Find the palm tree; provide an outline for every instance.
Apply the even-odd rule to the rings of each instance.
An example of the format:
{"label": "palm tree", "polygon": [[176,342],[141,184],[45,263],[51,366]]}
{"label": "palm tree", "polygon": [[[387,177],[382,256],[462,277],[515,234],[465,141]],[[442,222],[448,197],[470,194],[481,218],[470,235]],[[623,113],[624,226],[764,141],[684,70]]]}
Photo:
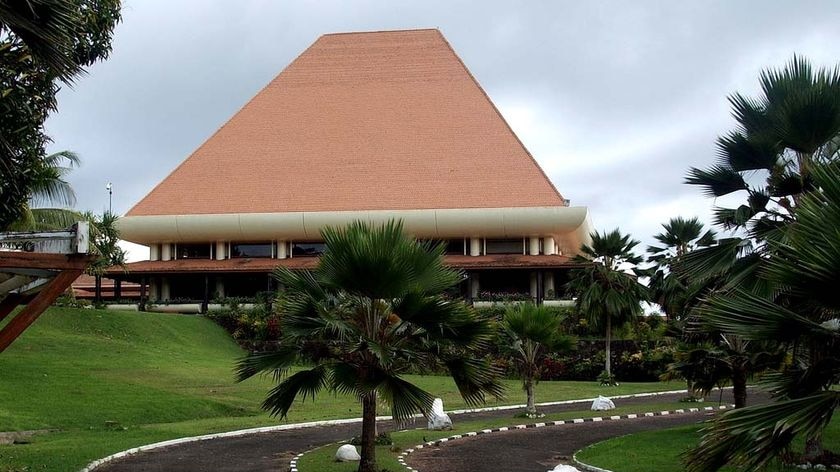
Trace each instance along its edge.
{"label": "palm tree", "polygon": [[[118,216],[106,211],[101,216],[88,212],[82,214],[83,219],[90,222],[92,247],[97,258],[87,266],[86,272],[95,277],[95,298],[97,302],[101,301],[101,282],[106,270],[110,267],[120,267],[125,268],[126,260],[126,252],[118,245],[120,236],[117,226]],[[115,294],[118,290],[119,279],[115,283]]]}
{"label": "palm tree", "polygon": [[667,380],[682,378],[688,382],[690,392],[698,392],[706,397],[715,387],[719,388],[732,383],[735,408],[747,407],[747,381],[758,373],[781,366],[785,353],[772,342],[762,342],[746,340],[741,337],[717,332],[700,334],[692,333],[684,335],[682,342],[678,343],[675,362],[669,365],[662,379]]}
{"label": "palm tree", "polygon": [[[277,351],[251,354],[238,364],[238,379],[243,380],[261,372],[273,373],[279,382],[262,405],[274,415],[286,417],[296,397],[313,397],[323,389],[355,395],[362,403],[363,412],[360,472],[376,472],[375,437],[377,400],[385,400],[397,421],[403,421],[416,412],[430,412],[434,395],[405,380],[405,374],[444,367],[451,374],[463,398],[470,404],[483,403],[486,392],[499,397],[503,392],[494,369],[474,353],[486,345],[493,336],[493,325],[459,300],[451,300],[443,296],[444,291],[462,281],[461,273],[442,265],[443,247],[418,242],[404,235],[402,223],[392,222],[376,227],[359,221],[341,229],[329,228],[321,232],[327,248],[314,272],[294,272],[280,267],[273,274],[285,288],[280,308],[282,337]],[[292,368],[300,365],[306,367],[293,373]]]}
{"label": "palm tree", "polygon": [[577,294],[576,305],[577,309],[588,317],[593,326],[603,327],[605,334],[605,365],[604,378],[607,382],[614,383],[611,371],[611,335],[614,324],[622,324],[635,318],[642,313],[641,302],[647,298],[647,289],[637,281],[636,265],[642,262],[642,258],[634,254],[633,249],[640,243],[616,229],[611,232],[602,234],[597,232],[591,234],[592,243],[581,247],[582,254],[575,257],[574,261],[583,266],[574,270],[571,275],[570,288]]}
{"label": "palm tree", "polygon": [[65,150],[48,155],[36,166],[33,174],[30,200],[24,209],[22,218],[13,224],[10,229],[14,231],[31,231],[63,229],[84,218],[83,214],[68,208],[73,206],[76,201],[75,193],[70,184],[66,181],[66,177],[74,168],[79,166],[80,160],[77,154],[71,151]]}
{"label": "palm tree", "polygon": [[698,279],[717,280],[715,290],[698,307],[704,326],[751,342],[776,342],[788,350],[795,363],[781,372],[764,377],[771,379],[771,391],[780,401],[763,406],[742,408],[722,417],[707,430],[701,444],[687,456],[690,470],[715,470],[727,462],[757,468],[766,463],[798,433],[805,435],[808,456],[817,457],[821,450],[820,432],[838,403],[837,394],[825,393],[823,383],[838,383],[837,362],[830,353],[837,348],[837,329],[831,331],[837,312],[830,299],[836,293],[837,267],[826,263],[836,259],[836,236],[826,229],[837,223],[831,219],[837,200],[832,192],[838,181],[837,164],[840,146],[840,68],[814,70],[806,59],[795,56],[785,69],[764,71],[761,75],[762,94],[755,99],[736,94],[729,98],[739,129],[718,139],[719,162],[707,170],[691,169],[686,182],[701,186],[709,196],[745,195],[745,203],[736,208],[717,208],[716,223],[723,228],[740,230],[740,236],[722,240],[715,246],[698,250],[684,257],[681,266]]}
{"label": "palm tree", "polygon": [[697,278],[727,276],[726,288],[739,287],[771,295],[773,291],[757,275],[768,256],[769,240],[782,238],[785,226],[794,221],[794,210],[802,196],[815,189],[810,169],[818,163],[836,160],[840,153],[840,68],[814,70],[805,58],[794,56],[788,66],[780,70],[765,70],[760,77],[762,95],[754,99],[737,93],[728,98],[739,127],[717,141],[719,158],[716,164],[705,170],[691,168],[685,183],[700,186],[708,196],[744,195],[745,202],[736,208],[716,208],[716,223],[725,229],[744,230],[746,235],[721,240],[720,244],[695,251],[683,261],[686,270]]}
{"label": "palm tree", "polygon": [[695,472],[716,470],[727,463],[753,470],[760,469],[801,434],[806,438],[805,460],[815,463],[831,455],[824,452],[820,435],[840,403],[840,392],[832,388],[840,382],[840,298],[836,284],[840,277],[840,246],[836,232],[826,228],[840,228],[840,162],[816,164],[809,168],[809,175],[815,190],[801,197],[793,215],[796,221],[786,227],[784,239],[769,241],[771,256],[767,261],[764,273],[771,284],[778,288],[778,295],[772,299],[742,288],[713,295],[701,309],[706,322],[723,332],[749,341],[762,342],[772,340],[786,346],[792,358],[790,365],[780,372],[765,375],[765,381],[777,402],[734,410],[718,418],[706,429],[699,445],[686,455],[688,469]]}
{"label": "palm tree", "polygon": [[560,325],[561,321],[557,313],[544,306],[538,306],[529,303],[511,307],[507,309],[501,322],[501,330],[508,339],[514,362],[522,380],[527,399],[526,414],[530,416],[536,416],[537,412],[535,404],[534,385],[539,379],[542,362],[548,354],[559,351],[571,349],[574,345],[574,338],[561,334]]}
{"label": "palm tree", "polygon": [[74,33],[79,22],[79,7],[70,1],[40,1],[26,0],[22,1],[0,0],[0,33],[8,29],[26,45],[34,57],[49,67],[61,79],[68,82],[75,76],[82,72],[82,67],[76,59],[74,52],[75,46]]}
{"label": "palm tree", "polygon": [[703,286],[691,286],[687,278],[677,273],[675,269],[686,255],[699,248],[711,246],[716,243],[716,233],[712,230],[704,231],[704,226],[697,217],[687,219],[677,217],[670,219],[668,223],[662,225],[664,232],[653,236],[662,246],[649,246],[647,250],[649,254],[648,261],[655,264],[650,277],[651,299],[661,306],[668,320],[685,318]]}

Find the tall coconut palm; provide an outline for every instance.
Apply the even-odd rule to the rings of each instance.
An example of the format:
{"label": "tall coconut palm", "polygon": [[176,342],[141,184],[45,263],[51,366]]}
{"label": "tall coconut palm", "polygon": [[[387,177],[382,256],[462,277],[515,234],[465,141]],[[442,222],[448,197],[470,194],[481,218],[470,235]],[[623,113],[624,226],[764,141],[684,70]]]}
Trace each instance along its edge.
{"label": "tall coconut palm", "polygon": [[[97,302],[101,301],[101,282],[106,269],[110,267],[121,267],[125,270],[126,258],[126,252],[119,246],[120,236],[117,226],[118,216],[106,211],[101,216],[88,212],[82,214],[83,219],[90,222],[92,248],[97,257],[88,265],[86,272],[95,277],[95,298]],[[115,280],[115,293],[117,292],[121,281]]]}
{"label": "tall coconut palm", "polygon": [[[283,336],[277,351],[250,354],[238,365],[238,379],[243,380],[261,372],[273,373],[280,380],[262,405],[274,415],[286,416],[296,398],[314,397],[322,390],[353,394],[360,399],[363,409],[361,460],[358,471],[376,472],[374,439],[377,403],[381,400],[388,404],[395,419],[401,422],[416,412],[429,412],[435,396],[404,379],[407,373],[440,368],[447,368],[464,399],[470,404],[482,403],[486,394],[501,395],[502,389],[493,368],[474,354],[493,337],[493,325],[462,302],[442,296],[443,292],[461,281],[461,273],[443,266],[443,247],[427,245],[406,237],[401,223],[392,222],[376,227],[358,221],[342,229],[327,228],[322,233],[327,249],[313,272],[293,272],[279,267],[273,274],[285,288],[280,309],[282,314],[281,329]],[[292,374],[293,366],[305,366]]]}
{"label": "tall coconut palm", "polygon": [[8,30],[15,34],[28,48],[34,57],[46,65],[60,78],[69,82],[72,77],[82,72],[82,66],[78,62],[74,54],[75,41],[73,34],[79,22],[79,7],[70,1],[56,0],[0,0],[0,32]]}
{"label": "tall coconut palm", "polygon": [[10,229],[14,231],[30,231],[63,229],[84,218],[82,214],[69,208],[75,204],[76,196],[72,186],[67,182],[66,177],[74,168],[79,166],[80,160],[76,153],[66,150],[47,155],[35,168],[32,175],[31,197],[24,209],[22,218],[13,224]]}
{"label": "tall coconut palm", "polygon": [[705,431],[701,443],[686,455],[689,471],[714,471],[727,463],[753,470],[760,469],[801,434],[806,438],[806,453],[803,461],[819,462],[829,456],[823,452],[821,433],[840,404],[840,392],[832,388],[840,382],[840,296],[836,284],[840,277],[840,239],[835,229],[840,227],[840,162],[816,164],[808,169],[815,190],[801,197],[794,212],[795,222],[786,227],[784,239],[769,241],[772,256],[767,261],[764,274],[778,291],[778,295],[771,299],[742,288],[716,294],[701,308],[705,321],[723,332],[750,341],[764,342],[771,340],[787,346],[793,361],[781,372],[765,375],[767,385],[777,402],[735,410],[719,417]]}
{"label": "tall coconut palm", "polygon": [[547,307],[534,305],[529,303],[510,307],[506,311],[501,322],[501,328],[503,335],[507,338],[513,360],[523,384],[527,399],[526,414],[530,416],[537,416],[535,400],[534,385],[539,379],[542,362],[548,354],[571,349],[574,345],[574,339],[561,333],[561,319],[556,312]]}
{"label": "tall coconut palm", "polygon": [[637,266],[643,259],[632,251],[640,243],[616,229],[608,233],[591,233],[592,244],[580,247],[582,254],[575,257],[574,261],[580,263],[583,267],[573,270],[569,287],[577,294],[576,306],[580,313],[586,314],[593,326],[604,328],[605,336],[605,378],[612,383],[611,364],[611,336],[614,325],[622,324],[635,318],[642,313],[641,302],[647,299],[647,288],[638,282]]}

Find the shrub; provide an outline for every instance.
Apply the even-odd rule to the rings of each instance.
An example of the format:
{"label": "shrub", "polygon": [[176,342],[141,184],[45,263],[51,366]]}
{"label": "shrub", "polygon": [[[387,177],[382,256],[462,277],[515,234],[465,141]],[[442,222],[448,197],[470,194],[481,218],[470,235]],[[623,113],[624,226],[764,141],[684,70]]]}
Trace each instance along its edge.
{"label": "shrub", "polygon": [[277,341],[281,335],[280,328],[280,315],[273,310],[269,305],[264,303],[256,305],[252,308],[244,308],[239,304],[239,300],[229,300],[227,305],[221,309],[209,311],[206,316],[218,324],[232,335],[234,339],[246,348],[251,348],[258,344],[263,344]]}
{"label": "shrub", "polygon": [[[674,359],[674,347],[666,344],[646,343],[640,343],[625,340],[613,342],[612,361],[612,371],[616,379],[620,381],[656,381]],[[577,351],[567,354],[550,356],[544,360],[542,368],[542,380],[596,380],[604,367],[604,353],[602,349],[603,341],[599,340],[579,340]]]}

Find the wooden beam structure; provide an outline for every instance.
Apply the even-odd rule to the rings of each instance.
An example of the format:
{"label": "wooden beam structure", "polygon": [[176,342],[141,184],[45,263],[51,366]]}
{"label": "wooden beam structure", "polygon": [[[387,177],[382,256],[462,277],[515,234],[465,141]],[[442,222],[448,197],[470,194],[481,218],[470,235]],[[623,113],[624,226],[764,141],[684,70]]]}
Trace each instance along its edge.
{"label": "wooden beam structure", "polygon": [[0,354],[29,327],[55,300],[59,296],[71,285],[73,281],[80,276],[85,269],[67,269],[62,271],[50,281],[46,287],[37,293],[33,299],[14,317],[0,331]]}
{"label": "wooden beam structure", "polygon": [[0,328],[0,354],[14,341],[80,276],[96,256],[89,254],[89,227],[87,222],[79,222],[67,231],[11,233],[0,233],[0,322],[4,321],[20,305],[25,306]]}

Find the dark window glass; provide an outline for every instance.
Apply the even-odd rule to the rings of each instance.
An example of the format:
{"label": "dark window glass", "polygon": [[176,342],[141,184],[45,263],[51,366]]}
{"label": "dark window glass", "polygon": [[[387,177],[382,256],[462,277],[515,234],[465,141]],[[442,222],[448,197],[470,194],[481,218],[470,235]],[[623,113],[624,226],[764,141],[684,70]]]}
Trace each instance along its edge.
{"label": "dark window glass", "polygon": [[225,297],[241,297],[248,298],[256,296],[259,292],[264,292],[270,289],[270,277],[265,275],[236,275],[223,278]]}
{"label": "dark window glass", "polygon": [[432,239],[430,240],[419,240],[420,242],[428,244],[431,247],[438,244],[444,244],[444,253],[448,255],[464,255],[464,239],[448,239],[444,240]]}
{"label": "dark window glass", "polygon": [[479,284],[481,292],[488,294],[530,294],[530,273],[526,270],[494,270],[492,271],[482,271],[479,276]]}
{"label": "dark window glass", "polygon": [[201,244],[177,244],[177,259],[210,259],[210,244],[206,243]]}
{"label": "dark window glass", "polygon": [[292,256],[295,257],[320,256],[325,251],[326,247],[325,243],[315,242],[301,242],[292,244]]}
{"label": "dark window glass", "polygon": [[233,243],[230,247],[230,258],[270,258],[272,255],[272,243]]}
{"label": "dark window glass", "polygon": [[445,253],[449,255],[464,255],[465,251],[465,244],[463,239],[451,239],[446,241],[447,247],[446,245]]}
{"label": "dark window glass", "polygon": [[[196,301],[200,301],[204,299],[205,281],[203,276],[174,276],[169,278],[170,290],[170,299],[176,299]],[[179,250],[180,253],[180,245]]]}
{"label": "dark window glass", "polygon": [[523,254],[523,239],[486,239],[486,254]]}

